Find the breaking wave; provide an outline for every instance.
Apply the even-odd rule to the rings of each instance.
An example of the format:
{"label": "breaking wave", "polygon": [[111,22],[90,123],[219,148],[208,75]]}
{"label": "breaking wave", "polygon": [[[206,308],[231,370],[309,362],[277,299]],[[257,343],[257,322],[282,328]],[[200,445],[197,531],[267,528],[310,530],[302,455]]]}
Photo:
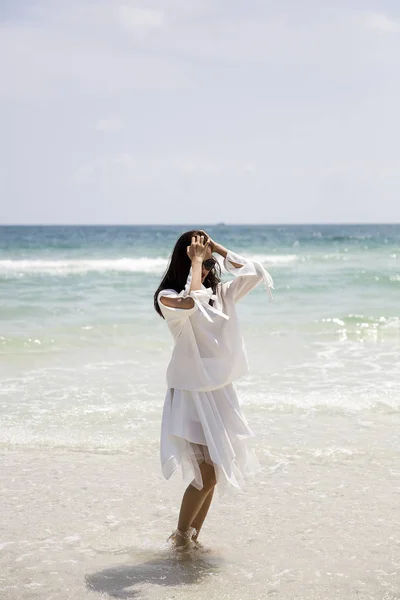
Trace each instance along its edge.
{"label": "breaking wave", "polygon": [[[16,259],[0,260],[0,276],[7,277],[15,277],[34,274],[47,275],[58,275],[81,274],[92,272],[124,272],[161,273],[166,269],[169,259],[162,257],[149,257],[102,259],[60,259],[56,260],[36,259]],[[282,266],[298,259],[297,255],[254,255],[246,258],[261,262],[266,265],[278,265]]]}

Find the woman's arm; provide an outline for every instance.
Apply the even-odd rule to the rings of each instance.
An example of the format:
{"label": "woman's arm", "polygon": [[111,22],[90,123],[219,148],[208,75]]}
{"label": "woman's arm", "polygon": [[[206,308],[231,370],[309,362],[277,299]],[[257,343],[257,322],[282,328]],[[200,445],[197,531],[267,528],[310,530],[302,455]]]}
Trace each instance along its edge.
{"label": "woman's arm", "polygon": [[205,241],[205,235],[197,235],[192,237],[191,245],[187,249],[187,254],[191,260],[192,274],[192,278],[189,292],[200,290],[202,286],[202,264],[205,259],[206,252],[210,245],[210,240]]}
{"label": "woman's arm", "polygon": [[[207,234],[202,230],[201,229],[201,233],[208,237],[208,241],[211,247],[212,252],[220,255],[225,259],[227,255],[228,251],[225,247],[220,244],[216,242]],[[244,265],[236,263],[232,263],[232,264],[235,268],[239,268]]]}
{"label": "woman's arm", "polygon": [[202,266],[203,258],[199,258],[195,257],[192,261],[191,265],[192,267],[192,278],[189,292],[201,289],[202,281]]}
{"label": "woman's arm", "polygon": [[[271,299],[270,288],[273,288],[273,281],[269,274],[259,262],[246,260],[246,259],[228,250],[220,244],[214,241],[208,236],[212,251],[223,256],[225,268],[235,276],[235,280],[226,282],[222,284],[222,290],[225,296],[231,296],[236,303],[263,280]],[[200,232],[207,235],[204,231]]]}
{"label": "woman's arm", "polygon": [[[225,259],[226,259],[228,252],[228,250],[220,244],[216,243],[213,242],[213,248],[215,249],[212,251],[220,255]],[[243,266],[243,264],[233,262],[231,263],[235,268],[239,268]]]}
{"label": "woman's arm", "polygon": [[[202,264],[207,250],[210,244],[209,240],[204,241],[204,235],[192,237],[191,245],[187,249],[187,254],[191,260],[192,274],[192,278],[189,292],[200,290],[202,286]],[[174,298],[166,296],[162,296],[159,301],[166,306],[171,308],[190,309],[194,307],[195,303],[193,299],[189,296],[185,298]]]}
{"label": "woman's arm", "polygon": [[194,301],[191,297],[183,298],[175,298],[167,296],[161,296],[159,301],[164,305],[170,308],[185,309],[190,309],[194,307]]}
{"label": "woman's arm", "polygon": [[[201,230],[201,233],[208,237],[208,241],[211,247],[211,252],[215,252],[215,254],[218,254],[224,258],[226,258],[227,253],[228,255],[228,250],[222,244],[218,244],[218,242],[214,242],[214,241],[206,232]],[[243,263],[236,263],[231,261],[231,263],[236,269],[240,269],[240,267],[243,267]]]}

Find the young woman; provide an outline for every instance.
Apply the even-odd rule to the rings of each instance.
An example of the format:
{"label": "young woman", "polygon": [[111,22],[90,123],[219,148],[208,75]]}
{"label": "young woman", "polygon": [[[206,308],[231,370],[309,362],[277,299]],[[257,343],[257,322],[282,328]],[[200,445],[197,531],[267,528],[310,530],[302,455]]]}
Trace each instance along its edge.
{"label": "young woman", "polygon": [[[176,547],[189,547],[195,544],[212,500],[215,484],[227,483],[239,488],[258,466],[258,461],[246,442],[253,434],[241,410],[233,381],[246,373],[248,369],[246,354],[239,325],[235,304],[263,280],[269,293],[273,285],[272,279],[260,263],[247,260],[213,241],[203,230],[185,232],[177,241],[167,270],[154,298],[155,309],[166,321],[175,341],[172,357],[167,370],[167,389],[161,425],[161,459],[163,475],[168,479],[180,464],[184,478],[188,475],[193,479],[184,494],[180,510],[177,528],[170,538]],[[213,252],[223,257],[225,269],[236,277],[230,281],[221,283],[219,263],[212,256]]]}

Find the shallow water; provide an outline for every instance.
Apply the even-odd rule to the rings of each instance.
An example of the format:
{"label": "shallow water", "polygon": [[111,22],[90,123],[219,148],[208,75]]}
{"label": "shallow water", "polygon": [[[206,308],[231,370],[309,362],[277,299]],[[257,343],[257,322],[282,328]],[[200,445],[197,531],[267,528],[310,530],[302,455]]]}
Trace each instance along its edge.
{"label": "shallow water", "polygon": [[6,600],[92,598],[285,599],[392,600],[400,597],[400,382],[400,230],[399,226],[249,227],[208,228],[213,236],[231,249],[262,261],[275,279],[274,303],[269,304],[264,289],[258,288],[241,303],[240,310],[251,371],[236,384],[247,417],[256,435],[255,446],[262,468],[259,478],[243,493],[232,490],[232,497],[216,497],[201,535],[209,553],[195,553],[178,560],[164,542],[174,527],[184,486],[178,475],[168,482],[161,478],[158,455],[158,435],[171,341],[165,325],[152,309],[152,298],[174,240],[183,228],[0,228],[0,482],[2,490],[0,536],[0,598]]}

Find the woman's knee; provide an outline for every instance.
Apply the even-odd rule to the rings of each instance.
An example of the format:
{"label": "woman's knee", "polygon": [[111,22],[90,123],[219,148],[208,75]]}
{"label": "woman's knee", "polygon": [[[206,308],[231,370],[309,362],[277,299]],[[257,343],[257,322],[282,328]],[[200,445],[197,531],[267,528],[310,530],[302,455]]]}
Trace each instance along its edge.
{"label": "woman's knee", "polygon": [[215,470],[213,466],[203,462],[200,466],[203,482],[203,489],[210,490],[217,484]]}

